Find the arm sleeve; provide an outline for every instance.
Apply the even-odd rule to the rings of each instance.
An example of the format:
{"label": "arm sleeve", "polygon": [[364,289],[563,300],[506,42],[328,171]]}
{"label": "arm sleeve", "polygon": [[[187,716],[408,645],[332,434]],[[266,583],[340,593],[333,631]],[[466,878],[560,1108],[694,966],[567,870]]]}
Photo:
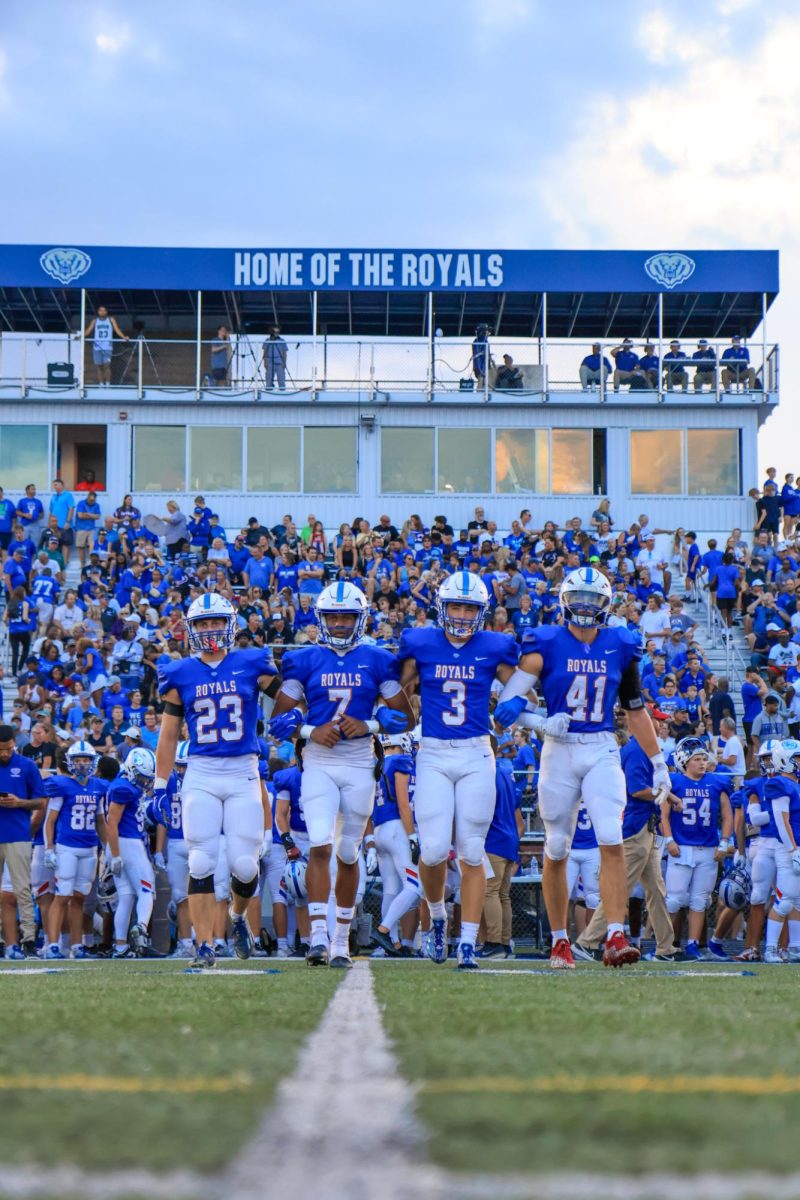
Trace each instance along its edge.
{"label": "arm sleeve", "polygon": [[627,665],[620,681],[618,694],[621,707],[629,712],[644,708],[638,662],[636,659],[632,659]]}

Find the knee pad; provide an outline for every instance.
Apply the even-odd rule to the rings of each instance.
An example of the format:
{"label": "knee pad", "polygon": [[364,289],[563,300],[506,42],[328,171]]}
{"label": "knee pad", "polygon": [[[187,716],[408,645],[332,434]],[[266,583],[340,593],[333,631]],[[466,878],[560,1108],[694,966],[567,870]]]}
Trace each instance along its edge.
{"label": "knee pad", "polygon": [[231,883],[231,889],[233,893],[243,898],[249,899],[255,894],[258,884],[258,875],[256,874],[250,881],[243,881],[235,875],[232,876]]}
{"label": "knee pad", "polygon": [[546,831],[545,838],[544,852],[547,857],[553,861],[561,861],[567,858],[571,845],[571,840],[563,830],[556,829],[552,831]]}
{"label": "knee pad", "polygon": [[240,854],[231,865],[231,875],[236,879],[245,883],[258,879],[259,869],[258,858],[245,854]]}
{"label": "knee pad", "polygon": [[450,843],[441,842],[434,839],[424,845],[421,844],[421,848],[420,859],[421,863],[428,867],[435,867],[447,860],[450,852]]}
{"label": "knee pad", "polygon": [[361,847],[362,837],[355,838],[351,835],[343,834],[339,840],[336,849],[336,855],[344,864],[353,865],[358,861]]}
{"label": "knee pad", "polygon": [[214,894],[214,880],[213,873],[201,878],[190,875],[188,882],[188,895],[197,894]]}
{"label": "knee pad", "polygon": [[599,891],[588,891],[584,890],[584,896],[586,908],[593,911],[597,909],[599,905],[600,899]]}
{"label": "knee pad", "polygon": [[188,860],[189,874],[196,879],[204,879],[211,874],[212,878],[216,868],[216,860],[210,856],[208,852],[201,848],[194,848],[189,851]]}
{"label": "knee pad", "polygon": [[620,815],[616,815],[609,814],[603,816],[595,826],[595,832],[597,839],[599,845],[618,845],[622,843],[622,823]]}
{"label": "knee pad", "polygon": [[474,867],[480,866],[483,862],[485,850],[485,839],[478,834],[471,834],[464,838],[457,848],[459,858],[467,865]]}
{"label": "knee pad", "polygon": [[795,905],[793,899],[784,893],[778,891],[776,894],[776,902],[774,903],[772,911],[782,918],[788,918],[794,909]]}

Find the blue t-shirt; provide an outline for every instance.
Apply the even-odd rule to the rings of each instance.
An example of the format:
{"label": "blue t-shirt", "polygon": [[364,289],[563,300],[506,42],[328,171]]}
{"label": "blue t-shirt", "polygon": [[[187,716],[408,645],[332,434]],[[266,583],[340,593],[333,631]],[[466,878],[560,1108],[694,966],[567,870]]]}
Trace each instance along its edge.
{"label": "blue t-shirt", "polygon": [[415,660],[419,676],[420,686],[423,736],[449,740],[462,740],[486,735],[490,732],[489,705],[492,684],[499,666],[504,663],[515,668],[518,658],[518,646],[510,636],[480,630],[463,643],[453,644],[441,629],[433,627],[403,631],[398,654],[399,663],[409,658]]}
{"label": "blue t-shirt", "polygon": [[[32,760],[14,752],[7,764],[0,764],[0,792],[7,793],[26,799],[37,799],[46,797],[45,786],[38,768]],[[31,838],[31,814],[29,810],[0,808],[0,844],[21,841],[28,842]]]}
{"label": "blue t-shirt", "polygon": [[142,790],[121,774],[110,784],[106,793],[106,812],[110,812],[110,805],[116,804],[122,807],[118,829],[118,838],[146,840],[145,829],[143,795]]}
{"label": "blue t-shirt", "polygon": [[288,588],[294,593],[298,591],[298,576],[299,568],[296,564],[289,565],[279,562],[275,568],[276,587],[278,591]]}
{"label": "blue t-shirt", "polygon": [[281,662],[283,682],[296,681],[302,688],[306,700],[308,724],[314,725],[325,724],[346,715],[364,721],[371,719],[374,707],[381,697],[381,684],[400,681],[398,660],[388,651],[372,645],[357,644],[344,654],[328,646],[311,646],[285,651]]}
{"label": "blue t-shirt", "polygon": [[523,795],[527,785],[530,768],[536,766],[536,756],[532,746],[528,743],[523,743],[520,747],[518,752],[511,761],[517,793],[519,797]]}
{"label": "blue t-shirt", "polygon": [[273,572],[273,566],[271,558],[265,557],[259,560],[251,556],[245,564],[243,570],[247,575],[251,587],[261,587],[264,592],[268,591]]}
{"label": "blue t-shirt", "polygon": [[596,849],[598,844],[595,832],[585,804],[581,802],[572,843],[572,849],[579,850]]}
{"label": "blue t-shirt", "polygon": [[670,822],[673,838],[678,845],[701,847],[717,846],[720,838],[720,801],[722,793],[729,794],[730,781],[714,773],[704,775],[700,780],[696,781],[681,773],[670,775],[672,792],[682,800],[682,811],[670,810]]}
{"label": "blue t-shirt", "polygon": [[510,861],[519,861],[519,837],[516,821],[516,812],[519,807],[519,801],[516,791],[512,769],[508,760],[496,759],[495,785],[496,789],[494,814],[486,837],[485,846],[487,854],[492,854]]}
{"label": "blue t-shirt", "polygon": [[159,692],[163,696],[174,688],[179,694],[189,732],[189,756],[231,757],[259,753],[256,726],[260,715],[258,678],[277,674],[270,649],[229,650],[221,661],[213,664],[206,663],[199,657],[192,657],[170,663],[159,670]]}
{"label": "blue t-shirt", "polygon": [[307,834],[307,829],[301,797],[302,774],[298,766],[293,766],[276,772],[272,780],[272,784],[276,799],[283,799],[283,794],[287,794],[290,806],[289,825],[290,831],[298,833]]}
{"label": "blue t-shirt", "polygon": [[4,499],[0,501],[0,532],[12,532],[16,510],[14,505],[9,499]]}
{"label": "blue t-shirt", "polygon": [[592,643],[584,643],[574,636],[568,626],[551,626],[528,632],[522,642],[521,655],[536,653],[542,656],[541,691],[549,716],[565,712],[570,718],[570,732],[611,732],[614,728],[614,712],[621,680],[630,664],[638,664],[643,654],[639,634],[622,628],[601,627]]}
{"label": "blue t-shirt", "polygon": [[38,497],[29,498],[23,497],[16,504],[17,515],[20,522],[26,528],[31,524],[39,522],[42,518],[44,513],[44,508],[42,503]]}
{"label": "blue t-shirt", "polygon": [[[800,843],[800,788],[795,780],[783,775],[778,775],[765,780],[764,797],[772,812],[772,822],[775,826],[775,834],[785,841],[785,828],[782,815],[775,812],[772,806],[776,800],[789,801],[789,822],[796,845]],[[763,831],[766,827],[762,827],[762,835],[767,836]],[[778,827],[780,821],[780,832]]]}
{"label": "blue t-shirt", "polygon": [[654,774],[653,766],[648,756],[632,736],[621,750],[621,763],[625,778],[627,799],[623,817],[623,840],[633,837],[647,824],[650,818],[657,810],[653,803],[636,797],[634,793],[648,789],[652,789]]}
{"label": "blue t-shirt", "polygon": [[741,694],[744,708],[743,713],[743,721],[751,724],[762,711],[762,706],[759,689],[755,683],[746,682],[741,685]]}
{"label": "blue t-shirt", "polygon": [[63,529],[66,525],[67,517],[70,509],[74,509],[75,503],[73,495],[67,491],[63,491],[60,495],[52,494],[49,503],[49,513],[56,516],[58,527]]}
{"label": "blue t-shirt", "polygon": [[700,551],[696,543],[690,543],[687,553],[687,573],[691,579],[696,576],[701,559]]}
{"label": "blue t-shirt", "polygon": [[408,777],[409,800],[412,800],[415,780],[415,764],[412,756],[403,754],[386,756],[379,786],[376,790],[375,807],[373,813],[373,823],[375,827],[393,820],[401,820],[397,799],[396,776],[400,774]]}
{"label": "blue t-shirt", "polygon": [[716,594],[718,599],[735,599],[737,595],[736,583],[740,575],[740,569],[734,564],[728,564],[720,563],[713,574],[717,577],[717,589]]}
{"label": "blue t-shirt", "polygon": [[[88,500],[80,500],[76,506],[74,522],[76,530],[95,530],[98,526],[98,519],[101,514],[101,509],[99,503],[89,504]],[[85,514],[95,514],[95,519],[93,519]]]}
{"label": "blue t-shirt", "polygon": [[57,845],[81,848],[97,848],[100,844],[96,828],[97,816],[103,812],[104,800],[109,784],[100,778],[90,777],[84,784],[69,775],[58,775],[49,778],[44,785],[49,800],[48,809],[52,808],[54,799],[61,806],[56,823],[55,840]]}

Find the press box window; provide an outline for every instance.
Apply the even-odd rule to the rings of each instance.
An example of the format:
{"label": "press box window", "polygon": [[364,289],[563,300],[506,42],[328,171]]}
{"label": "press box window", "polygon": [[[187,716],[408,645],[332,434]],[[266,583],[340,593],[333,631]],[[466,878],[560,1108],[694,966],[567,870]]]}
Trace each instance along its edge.
{"label": "press box window", "polygon": [[300,427],[267,427],[247,429],[247,491],[252,492],[277,493],[300,493]]}
{"label": "press box window", "polygon": [[385,427],[381,428],[381,493],[433,494],[434,489],[434,430],[426,427]]}
{"label": "press box window", "polygon": [[683,455],[684,435],[682,430],[659,429],[655,430],[633,430],[630,434],[630,494],[663,495],[684,494],[683,477]]}
{"label": "press box window", "polygon": [[487,493],[491,491],[490,434],[489,429],[441,428],[437,431],[438,468],[438,492],[463,493]]}
{"label": "press box window", "polygon": [[549,489],[549,448],[547,431],[538,429],[497,429],[495,435],[495,492],[499,494],[530,493],[546,493]]}
{"label": "press box window", "polygon": [[705,495],[726,496],[741,495],[740,457],[740,431],[736,429],[688,429],[687,434],[687,491],[689,495]]}
{"label": "press box window", "polygon": [[240,491],[242,487],[242,427],[209,426],[205,427],[191,427],[189,432],[190,490],[217,492],[224,491]]}
{"label": "press box window", "polygon": [[1,425],[0,430],[0,476],[5,492],[22,492],[30,482],[41,488],[49,488],[49,430],[47,425]]}
{"label": "press box window", "polygon": [[606,431],[602,429],[552,429],[551,434],[551,490],[553,494],[572,494],[583,495],[600,494],[607,490],[606,481]]}
{"label": "press box window", "polygon": [[356,429],[343,427],[312,427],[304,429],[303,461],[303,490],[308,493],[354,493],[356,489]]}
{"label": "press box window", "polygon": [[152,426],[143,425],[133,427],[133,489],[134,493],[157,492],[182,492],[186,490],[185,472],[186,458],[186,426]]}

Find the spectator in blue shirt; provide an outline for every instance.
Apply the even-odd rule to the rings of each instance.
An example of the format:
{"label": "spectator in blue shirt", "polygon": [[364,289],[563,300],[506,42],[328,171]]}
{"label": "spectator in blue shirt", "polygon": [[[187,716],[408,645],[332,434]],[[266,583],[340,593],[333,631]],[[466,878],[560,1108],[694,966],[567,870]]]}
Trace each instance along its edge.
{"label": "spectator in blue shirt", "polygon": [[639,363],[639,357],[633,350],[633,341],[629,338],[625,338],[621,345],[611,350],[610,353],[615,365],[613,380],[614,391],[618,392],[621,383],[630,383],[635,369]]}
{"label": "spectator in blue shirt", "polygon": [[72,525],[75,508],[74,496],[69,492],[65,490],[63,482],[60,478],[56,478],[52,483],[53,490],[49,504],[49,515],[55,518],[59,540],[63,555],[65,567],[68,563],[71,550],[74,540]]}
{"label": "spectator in blue shirt", "polygon": [[18,518],[26,532],[27,536],[38,546],[44,524],[44,508],[42,503],[36,495],[36,487],[33,483],[25,487],[25,495],[16,504]]}
{"label": "spectator in blue shirt", "polygon": [[274,571],[271,558],[265,555],[263,549],[259,546],[254,546],[248,559],[242,571],[242,577],[246,587],[250,588],[255,586],[262,587],[264,594],[268,592]]}
{"label": "spectator in blue shirt", "polygon": [[678,339],[673,339],[670,343],[670,349],[664,356],[663,362],[667,389],[671,391],[677,386],[681,386],[684,391],[688,390],[689,377],[686,368],[687,359]]}
{"label": "spectator in blue shirt", "polygon": [[692,361],[697,363],[693,383],[695,393],[702,392],[704,385],[709,384],[711,391],[715,390],[716,355],[714,349],[709,344],[706,338],[698,340],[697,349],[692,356]]}
{"label": "spectator in blue shirt", "polygon": [[717,540],[712,538],[708,542],[708,551],[701,558],[701,564],[706,573],[709,580],[716,574],[717,569],[723,560],[723,554],[717,548]]}
{"label": "spectator in blue shirt", "polygon": [[659,357],[655,352],[655,346],[651,343],[646,343],[643,349],[643,354],[639,360],[639,368],[643,373],[650,387],[654,389],[658,387],[658,383],[660,363]]}
{"label": "spectator in blue shirt", "polygon": [[496,761],[496,787],[495,810],[486,838],[486,852],[492,867],[494,877],[487,882],[483,916],[486,926],[486,939],[480,954],[482,958],[505,957],[511,954],[510,941],[512,924],[511,881],[519,868],[519,840],[524,827],[511,767],[508,761],[498,757]]}
{"label": "spectator in blue shirt", "polygon": [[13,502],[5,498],[3,488],[0,486],[0,548],[6,551],[12,538],[14,522],[16,511]]}
{"label": "spectator in blue shirt", "polygon": [[601,380],[601,360],[602,362],[602,378],[604,385],[612,369],[609,359],[601,354],[601,343],[592,343],[592,353],[584,358],[580,364],[579,373],[581,386],[584,391],[589,390],[590,386],[600,385]]}
{"label": "spectator in blue shirt", "polygon": [[715,599],[718,610],[722,616],[725,625],[731,629],[733,622],[733,611],[737,600],[741,577],[741,568],[736,564],[734,555],[732,551],[726,551],[716,569],[710,579],[709,587]]}
{"label": "spectator in blue shirt", "polygon": [[15,550],[20,549],[23,553],[23,565],[27,575],[30,573],[33,561],[37,548],[33,541],[27,536],[23,527],[18,522],[14,527],[12,539],[6,548],[9,556],[14,554]]}
{"label": "spectator in blue shirt", "polygon": [[81,569],[86,565],[87,551],[94,539],[94,532],[98,529],[101,518],[101,511],[95,492],[88,492],[85,498],[78,501],[75,511],[75,542],[79,554]]}
{"label": "spectator in blue shirt", "polygon": [[721,357],[722,364],[722,383],[726,391],[730,391],[732,384],[744,382],[746,388],[755,389],[756,385],[756,378],[755,371],[750,365],[750,359],[749,350],[742,344],[740,335],[734,335],[731,340],[731,346],[724,351]]}

